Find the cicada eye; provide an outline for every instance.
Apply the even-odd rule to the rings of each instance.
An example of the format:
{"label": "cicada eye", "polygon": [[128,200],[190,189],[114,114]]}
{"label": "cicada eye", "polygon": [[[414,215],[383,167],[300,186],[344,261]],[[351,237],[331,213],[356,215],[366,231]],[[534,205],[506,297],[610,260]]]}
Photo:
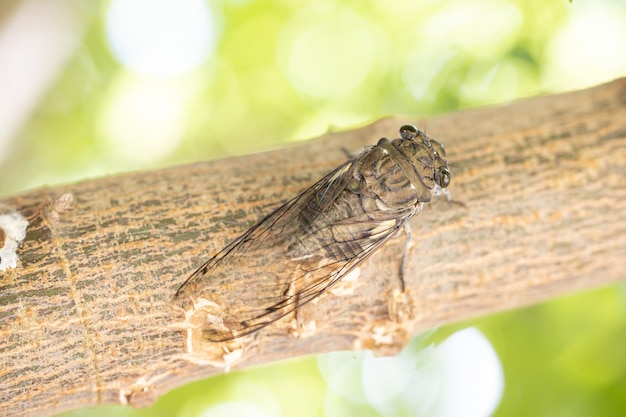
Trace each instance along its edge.
{"label": "cicada eye", "polygon": [[449,185],[451,178],[451,176],[449,170],[445,167],[439,167],[435,173],[435,181],[441,188],[445,188]]}
{"label": "cicada eye", "polygon": [[419,131],[415,126],[409,125],[403,125],[399,130],[401,137],[406,140],[407,139],[414,139],[419,135]]}

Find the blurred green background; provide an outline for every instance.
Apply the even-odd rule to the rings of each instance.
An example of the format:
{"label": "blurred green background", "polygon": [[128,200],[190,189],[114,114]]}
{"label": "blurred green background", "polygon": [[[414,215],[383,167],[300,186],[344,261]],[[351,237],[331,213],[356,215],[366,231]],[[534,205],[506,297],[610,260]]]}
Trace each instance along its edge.
{"label": "blurred green background", "polygon": [[[503,103],[519,98],[582,88],[626,75],[626,0],[441,0],[389,1],[115,0],[111,1],[3,0],[0,6],[0,196],[31,188],[120,172],[145,169],[261,151],[391,115],[419,118],[459,109]],[[438,329],[416,339],[397,359],[373,359],[366,353],[349,353],[297,360],[201,381],[166,394],[152,408],[104,407],[64,414],[78,416],[335,416],[346,415],[373,416],[621,416],[626,415],[626,287],[622,285],[553,301],[539,306]]]}

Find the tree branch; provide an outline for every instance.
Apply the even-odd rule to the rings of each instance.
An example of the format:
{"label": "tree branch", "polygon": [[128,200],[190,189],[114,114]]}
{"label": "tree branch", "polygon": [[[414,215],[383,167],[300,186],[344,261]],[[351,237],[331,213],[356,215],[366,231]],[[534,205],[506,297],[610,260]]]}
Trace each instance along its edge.
{"label": "tree branch", "polygon": [[[0,271],[0,350],[3,362],[0,374],[0,414],[7,416],[46,415],[74,408],[104,404],[148,405],[162,393],[188,381],[224,371],[311,353],[366,348],[385,354],[398,350],[411,336],[433,326],[535,303],[549,298],[623,280],[626,251],[626,78],[588,90],[526,100],[502,107],[473,110],[435,117],[423,122],[389,119],[355,130],[331,134],[300,145],[261,154],[140,173],[134,173],[34,191],[0,201],[0,214],[9,220],[0,229],[3,263],[10,261],[11,244],[19,241],[19,214],[28,222],[26,234],[17,251],[16,267]],[[362,264],[358,274],[298,312],[298,322],[306,328],[295,330],[289,317],[246,339],[214,344],[200,341],[197,332],[170,303],[175,291],[194,269],[266,214],[345,160],[345,149],[355,151],[384,137],[397,137],[398,126],[407,122],[428,128],[428,134],[445,144],[452,169],[450,193],[466,207],[435,198],[412,221],[412,244],[405,273],[406,293],[398,291],[398,272],[404,241],[396,238]],[[237,295],[236,282],[215,289]]]}

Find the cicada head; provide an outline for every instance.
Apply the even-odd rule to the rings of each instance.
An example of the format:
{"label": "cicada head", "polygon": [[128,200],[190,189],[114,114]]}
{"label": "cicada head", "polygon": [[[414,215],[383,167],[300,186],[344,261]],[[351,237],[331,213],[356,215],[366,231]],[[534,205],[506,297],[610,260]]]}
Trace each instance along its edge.
{"label": "cicada head", "polygon": [[412,184],[418,190],[428,191],[427,201],[430,200],[430,195],[435,190],[439,188],[443,189],[449,185],[451,177],[446,159],[446,154],[444,146],[439,142],[429,137],[423,132],[411,125],[405,125],[400,128],[400,138],[393,140],[393,144],[409,162],[416,175],[407,173],[408,177],[413,177]]}

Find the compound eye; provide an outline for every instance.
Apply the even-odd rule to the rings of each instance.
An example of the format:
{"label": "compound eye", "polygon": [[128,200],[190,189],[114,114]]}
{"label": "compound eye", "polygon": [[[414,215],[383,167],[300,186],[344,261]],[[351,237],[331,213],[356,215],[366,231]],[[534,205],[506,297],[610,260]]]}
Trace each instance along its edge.
{"label": "compound eye", "polygon": [[451,176],[449,170],[445,167],[439,167],[435,173],[435,181],[441,188],[445,188],[449,185],[451,178]]}
{"label": "compound eye", "polygon": [[420,132],[415,126],[409,125],[403,125],[399,130],[402,139],[414,139],[418,136]]}

